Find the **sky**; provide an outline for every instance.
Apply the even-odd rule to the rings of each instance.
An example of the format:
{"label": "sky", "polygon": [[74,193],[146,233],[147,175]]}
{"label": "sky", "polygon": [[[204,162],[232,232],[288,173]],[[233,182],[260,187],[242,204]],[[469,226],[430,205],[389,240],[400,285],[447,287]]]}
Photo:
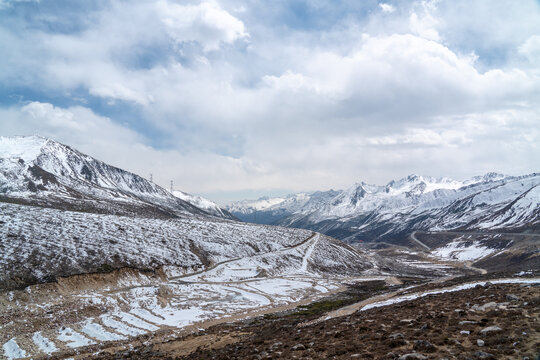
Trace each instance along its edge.
{"label": "sky", "polygon": [[0,0],[0,136],[39,134],[60,141],[101,160],[148,178],[152,174],[155,182],[167,188],[173,179],[175,189],[205,196],[219,203],[301,191],[344,189],[359,181],[380,184],[412,174],[462,179],[492,171],[515,175],[540,172],[540,0],[428,0],[416,1],[300,0],[142,1]]}

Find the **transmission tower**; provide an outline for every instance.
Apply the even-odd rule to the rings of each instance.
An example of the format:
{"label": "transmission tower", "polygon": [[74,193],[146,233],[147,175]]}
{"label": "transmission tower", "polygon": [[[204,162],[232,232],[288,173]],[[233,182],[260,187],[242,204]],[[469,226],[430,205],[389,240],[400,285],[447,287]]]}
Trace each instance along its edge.
{"label": "transmission tower", "polygon": [[170,191],[172,194],[173,190],[173,180],[171,180],[170,183]]}

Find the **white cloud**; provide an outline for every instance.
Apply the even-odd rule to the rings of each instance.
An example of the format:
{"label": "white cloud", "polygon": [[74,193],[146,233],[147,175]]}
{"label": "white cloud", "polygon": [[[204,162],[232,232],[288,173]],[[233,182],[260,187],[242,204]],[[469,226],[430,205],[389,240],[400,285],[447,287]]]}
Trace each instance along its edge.
{"label": "white cloud", "polygon": [[392,13],[396,10],[395,7],[390,4],[384,3],[380,3],[379,6],[381,8],[382,12],[387,13]]}
{"label": "white cloud", "polygon": [[455,147],[461,145],[473,142],[466,132],[455,130],[449,130],[437,131],[430,129],[419,129],[407,129],[404,134],[400,133],[386,136],[368,138],[366,142],[370,145],[394,145],[409,144],[433,146]]}
{"label": "white cloud", "polygon": [[223,9],[215,2],[203,2],[197,5],[181,5],[166,1],[158,1],[157,6],[158,14],[166,26],[171,37],[177,42],[196,41],[202,44],[206,51],[217,50],[221,43],[232,43],[239,39],[248,37],[244,24],[238,19]]}
{"label": "white cloud", "polygon": [[410,23],[410,28],[412,33],[419,36],[430,40],[439,41],[440,37],[439,33],[437,29],[440,25],[440,21],[431,13],[436,10],[436,5],[437,1],[433,0],[429,1],[425,0],[420,3],[419,9],[412,12],[409,19]]}
{"label": "white cloud", "polygon": [[519,46],[518,50],[520,54],[524,56],[532,63],[536,63],[536,64],[540,63],[540,35],[532,35],[521,45]]}

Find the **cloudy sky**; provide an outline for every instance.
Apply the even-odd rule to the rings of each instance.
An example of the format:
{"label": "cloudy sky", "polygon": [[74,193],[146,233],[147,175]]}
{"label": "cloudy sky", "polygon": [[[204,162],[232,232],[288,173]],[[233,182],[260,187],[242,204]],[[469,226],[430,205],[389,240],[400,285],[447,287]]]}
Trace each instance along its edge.
{"label": "cloudy sky", "polygon": [[208,197],[218,202],[299,191],[345,188],[360,181],[382,184],[412,173],[461,179],[491,171],[520,175],[540,170],[540,2],[536,0],[452,0],[428,1],[316,0],[124,1],[0,0],[0,135],[39,134],[56,139],[93,156],[146,177],[152,172],[156,182],[167,187],[171,178],[178,189]]}

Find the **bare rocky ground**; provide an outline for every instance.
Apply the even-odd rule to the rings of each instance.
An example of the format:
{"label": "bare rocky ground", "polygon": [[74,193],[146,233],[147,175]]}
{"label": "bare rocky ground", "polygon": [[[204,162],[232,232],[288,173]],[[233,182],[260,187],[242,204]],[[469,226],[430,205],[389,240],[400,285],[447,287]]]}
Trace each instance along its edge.
{"label": "bare rocky ground", "polygon": [[[113,359],[336,359],[538,359],[540,355],[540,289],[539,285],[513,284],[489,284],[460,291],[431,295],[418,299],[356,312],[350,315],[312,323],[328,311],[396,289],[379,280],[348,287],[347,291],[297,309],[258,317],[253,319],[216,325],[205,330],[166,339],[158,337],[136,344],[130,350],[113,348],[96,353],[81,354],[80,358]],[[414,291],[425,291],[486,278],[486,276],[478,276],[454,278],[445,283],[432,283],[416,287]],[[410,279],[402,279],[404,288],[415,283]]]}

